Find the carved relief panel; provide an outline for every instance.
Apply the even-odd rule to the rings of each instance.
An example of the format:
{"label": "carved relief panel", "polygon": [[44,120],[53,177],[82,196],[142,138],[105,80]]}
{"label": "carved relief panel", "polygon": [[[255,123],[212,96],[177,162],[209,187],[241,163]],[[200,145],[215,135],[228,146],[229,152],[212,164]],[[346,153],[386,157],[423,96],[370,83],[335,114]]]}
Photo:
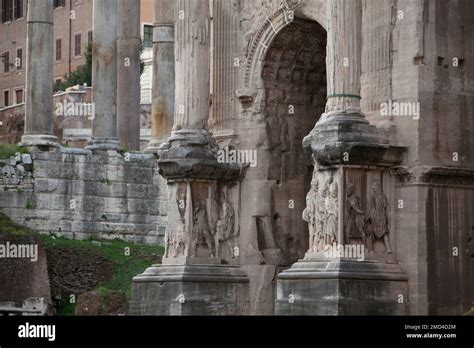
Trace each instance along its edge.
{"label": "carved relief panel", "polygon": [[335,170],[321,170],[316,168],[313,173],[310,190],[306,197],[306,208],[304,209],[302,219],[308,223],[309,235],[309,247],[307,255],[308,258],[324,251],[327,245],[337,244],[340,240],[340,191],[339,187],[340,185],[338,172]]}
{"label": "carved relief panel", "polygon": [[164,262],[179,258],[194,259],[207,259],[214,260],[214,263],[238,263],[238,240],[239,230],[236,224],[236,217],[235,200],[231,189],[226,186],[219,187],[216,182],[201,180],[193,181],[177,181],[168,185],[169,201],[171,205],[169,209],[167,228],[165,238],[165,251]]}
{"label": "carved relief panel", "polygon": [[350,167],[344,167],[343,170],[345,196],[343,209],[344,215],[344,244],[363,244],[367,253],[377,258],[377,255],[386,255],[385,257],[393,253],[392,231],[395,230],[392,220],[395,198],[393,197],[394,193],[394,183],[388,171],[381,169],[374,169]]}

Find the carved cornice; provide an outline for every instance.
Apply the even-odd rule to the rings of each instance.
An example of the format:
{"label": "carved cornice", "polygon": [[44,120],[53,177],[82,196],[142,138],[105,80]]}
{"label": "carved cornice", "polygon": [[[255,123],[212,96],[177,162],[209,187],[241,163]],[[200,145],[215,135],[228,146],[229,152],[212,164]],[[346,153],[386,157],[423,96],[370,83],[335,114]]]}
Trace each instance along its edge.
{"label": "carved cornice", "polygon": [[451,167],[432,167],[430,170],[422,174],[420,178],[421,182],[436,184],[461,185],[466,186],[474,186],[474,169],[461,168]]}

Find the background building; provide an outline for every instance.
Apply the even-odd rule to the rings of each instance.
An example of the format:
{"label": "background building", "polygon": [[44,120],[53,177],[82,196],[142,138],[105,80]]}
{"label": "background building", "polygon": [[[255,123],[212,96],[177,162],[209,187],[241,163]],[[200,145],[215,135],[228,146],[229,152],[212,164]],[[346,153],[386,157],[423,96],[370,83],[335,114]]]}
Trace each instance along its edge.
{"label": "background building", "polygon": [[[0,29],[0,93],[0,109],[24,102],[25,78],[27,0],[1,0],[0,5],[1,18]],[[85,54],[88,43],[92,41],[92,0],[54,0],[54,50],[54,81],[63,79],[64,75],[75,71],[77,67],[85,63]],[[145,68],[141,78],[142,84],[142,103],[151,103],[151,91],[152,35],[153,21],[152,0],[141,0],[141,32],[144,48],[141,59],[145,62]]]}

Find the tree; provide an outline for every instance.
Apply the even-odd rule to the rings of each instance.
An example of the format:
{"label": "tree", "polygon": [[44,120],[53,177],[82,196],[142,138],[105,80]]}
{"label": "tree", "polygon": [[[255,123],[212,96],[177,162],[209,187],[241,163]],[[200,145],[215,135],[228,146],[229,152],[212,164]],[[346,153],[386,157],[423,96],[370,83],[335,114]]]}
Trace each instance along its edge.
{"label": "tree", "polygon": [[[69,74],[64,75],[64,81],[57,81],[54,83],[53,90],[54,92],[63,91],[70,87],[77,85],[82,85],[87,84],[87,86],[92,86],[92,46],[89,42],[86,49],[86,54],[85,56],[86,60],[85,64],[81,65],[73,72]],[[140,63],[140,76],[144,70],[144,63],[142,60]],[[143,52],[144,48],[142,41],[140,42],[140,57]]]}
{"label": "tree", "polygon": [[54,83],[53,92],[64,91],[69,87],[77,85],[81,85],[86,84],[91,87],[92,83],[92,45],[88,43],[86,50],[86,54],[85,56],[86,60],[85,64],[78,66],[76,70],[73,72],[64,76],[64,81],[58,81]]}

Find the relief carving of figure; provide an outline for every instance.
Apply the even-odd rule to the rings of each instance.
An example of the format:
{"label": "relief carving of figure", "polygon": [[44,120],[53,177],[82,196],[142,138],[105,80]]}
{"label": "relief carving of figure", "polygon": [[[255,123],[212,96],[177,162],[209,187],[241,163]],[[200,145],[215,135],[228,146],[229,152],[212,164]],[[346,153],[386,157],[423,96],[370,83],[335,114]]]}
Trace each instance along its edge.
{"label": "relief carving of figure", "polygon": [[[222,197],[223,199],[219,218],[216,227],[215,242],[216,256],[226,258],[232,258],[234,254],[235,240],[234,230],[235,222],[235,215],[234,210],[232,206],[228,201],[225,194],[223,192]],[[221,246],[223,246],[223,251]]]}
{"label": "relief carving of figure", "polygon": [[306,197],[306,207],[303,213],[303,220],[309,223],[308,224],[310,237],[309,244],[309,252],[314,252],[323,251],[324,247],[324,224],[326,217],[326,213],[325,198],[326,198],[328,189],[327,184],[320,184],[320,180],[318,177],[318,172],[315,170],[311,183],[311,188]]}
{"label": "relief carving of figure", "polygon": [[179,224],[176,231],[172,234],[168,240],[167,250],[166,257],[177,257],[184,256],[185,252],[186,245],[186,241],[185,224]]}
{"label": "relief carving of figure", "polygon": [[317,210],[318,206],[319,188],[319,182],[315,171],[312,178],[310,191],[307,193],[306,200],[306,206],[302,214],[302,219],[308,223],[309,235],[309,252],[314,252],[318,251],[317,245],[319,240],[318,234],[322,233],[321,225],[322,219],[321,221],[317,221],[318,214]]}
{"label": "relief carving of figure", "polygon": [[351,238],[362,239],[362,242],[370,252],[373,250],[372,239],[372,232],[368,227],[365,222],[365,213],[361,206],[360,197],[354,194],[354,187],[352,183],[349,183],[346,192],[347,196],[346,207],[347,213],[346,236],[346,243],[350,243]]}
{"label": "relief carving of figure", "polygon": [[378,239],[383,238],[384,245],[387,253],[391,255],[392,251],[389,240],[389,231],[387,211],[387,200],[386,196],[382,192],[380,183],[374,182],[372,186],[372,193],[370,210],[368,215],[368,219],[370,222],[374,237]]}
{"label": "relief carving of figure", "polygon": [[205,207],[200,207],[202,206],[198,203],[194,205],[193,216],[193,226],[190,247],[191,248],[189,257],[190,256],[195,258],[197,250],[197,246],[205,242],[208,248],[210,257],[215,257],[215,253],[212,242],[213,238],[209,228],[207,211]]}
{"label": "relief carving of figure", "polygon": [[331,245],[337,242],[338,236],[338,187],[336,182],[332,182],[329,187],[329,195],[325,198],[326,218],[324,228],[325,236],[324,241],[325,245]]}

